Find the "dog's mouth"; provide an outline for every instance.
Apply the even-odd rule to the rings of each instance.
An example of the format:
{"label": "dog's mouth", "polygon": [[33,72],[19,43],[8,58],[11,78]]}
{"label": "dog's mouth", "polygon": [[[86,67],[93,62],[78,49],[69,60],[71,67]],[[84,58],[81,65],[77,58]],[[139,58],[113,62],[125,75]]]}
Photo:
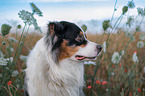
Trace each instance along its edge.
{"label": "dog's mouth", "polygon": [[78,60],[84,60],[84,59],[88,60],[92,60],[96,59],[96,56],[92,57],[87,57],[79,55],[77,55],[74,57]]}

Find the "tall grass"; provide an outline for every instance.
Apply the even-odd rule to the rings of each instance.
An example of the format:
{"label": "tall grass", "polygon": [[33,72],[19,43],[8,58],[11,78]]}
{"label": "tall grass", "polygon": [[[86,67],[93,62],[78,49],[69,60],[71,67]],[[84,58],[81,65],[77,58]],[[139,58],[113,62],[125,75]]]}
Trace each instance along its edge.
{"label": "tall grass", "polygon": [[[87,34],[87,38],[92,41],[101,44],[103,48],[102,52],[98,58],[94,63],[97,65],[89,64],[93,62],[88,62],[85,66],[85,74],[84,76],[85,80],[84,93],[88,96],[145,96],[145,54],[144,56],[145,50],[144,44],[145,42],[145,33],[138,31],[144,19],[145,14],[145,10],[142,8],[137,8],[138,14],[135,18],[128,16],[128,19],[126,23],[120,26],[123,18],[126,17],[126,13],[130,10],[135,7],[133,0],[128,2],[129,3],[122,8],[122,13],[118,19],[113,23],[114,16],[116,9],[117,0],[116,1],[114,7],[114,12],[113,12],[111,20],[104,20],[102,26],[105,31],[101,34]],[[30,50],[34,47],[35,43],[43,36],[35,32],[28,33],[30,25],[32,25],[35,27],[35,31],[38,30],[41,32],[41,30],[37,23],[36,19],[34,18],[34,14],[42,16],[42,12],[36,7],[34,3],[31,2],[32,12],[30,12],[23,10],[19,12],[19,17],[24,21],[25,25],[21,30],[20,24],[17,30],[21,31],[21,34],[16,31],[16,34],[9,33],[11,26],[6,24],[6,26],[1,29],[2,34],[0,37],[0,44],[1,48],[0,55],[0,96],[23,96],[23,87],[24,83],[25,71],[26,66],[25,63]],[[138,18],[141,18],[141,21],[135,26],[133,26]],[[83,25],[82,27],[86,32],[87,26]],[[137,30],[131,31],[133,27],[136,27]],[[125,32],[124,29],[128,29]]]}

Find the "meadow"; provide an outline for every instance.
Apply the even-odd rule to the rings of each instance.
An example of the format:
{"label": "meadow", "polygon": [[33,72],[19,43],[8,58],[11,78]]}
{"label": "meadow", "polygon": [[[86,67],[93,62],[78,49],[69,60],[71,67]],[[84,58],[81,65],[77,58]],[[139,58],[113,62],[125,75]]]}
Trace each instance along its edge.
{"label": "meadow", "polygon": [[[90,34],[87,30],[87,26],[82,25],[82,29],[86,32],[87,39],[91,41],[95,42],[103,46],[102,52],[96,61],[90,61],[84,62],[85,66],[85,70],[84,79],[85,79],[84,92],[87,96],[145,96],[145,38],[145,33],[139,29],[143,22],[145,14],[145,8],[138,8],[138,16],[134,17],[134,18],[129,16],[125,24],[120,27],[120,24],[127,11],[135,7],[135,6],[132,0],[127,5],[122,8],[122,14],[114,24],[112,24],[113,17],[115,13],[115,8],[111,20],[106,20],[102,23],[103,31],[101,34]],[[7,24],[3,24],[1,27],[0,44],[1,51],[0,49],[0,96],[23,96],[24,88],[24,81],[27,57],[29,53],[33,48],[38,40],[43,36],[42,34],[41,28],[38,26],[37,21],[34,17],[34,14],[42,16],[42,12],[36,7],[34,3],[31,4],[33,11],[32,13],[24,10],[20,11],[19,14],[20,18],[24,21],[25,26],[18,25],[15,33],[10,32],[11,26]],[[29,32],[30,25],[32,25],[36,28],[34,32]],[[141,18],[141,21],[135,26],[133,26],[135,22],[137,18]],[[131,31],[132,27],[136,27],[136,30],[132,30]]]}

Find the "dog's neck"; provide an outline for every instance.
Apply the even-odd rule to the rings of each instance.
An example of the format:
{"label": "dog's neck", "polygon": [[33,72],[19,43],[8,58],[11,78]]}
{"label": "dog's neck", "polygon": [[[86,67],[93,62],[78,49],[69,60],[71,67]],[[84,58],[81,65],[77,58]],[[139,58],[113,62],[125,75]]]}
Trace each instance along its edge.
{"label": "dog's neck", "polygon": [[[48,55],[47,53],[46,58],[46,59],[49,64],[49,72],[50,76],[49,74],[49,80],[51,76],[53,80],[54,79],[57,80],[61,81],[61,80],[66,84],[72,86],[76,85],[79,86],[83,86],[83,78],[84,80],[83,76],[84,72],[84,67],[83,62],[78,62],[73,60],[67,59],[65,59],[61,61],[57,64],[56,65],[55,61],[53,61],[51,54]],[[59,81],[54,81],[57,82]]]}

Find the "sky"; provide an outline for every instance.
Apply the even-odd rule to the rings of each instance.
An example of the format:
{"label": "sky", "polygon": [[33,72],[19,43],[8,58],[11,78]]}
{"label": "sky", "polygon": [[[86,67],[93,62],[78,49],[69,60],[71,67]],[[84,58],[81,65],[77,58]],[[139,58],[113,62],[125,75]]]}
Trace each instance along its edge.
{"label": "sky", "polygon": [[[18,13],[21,10],[26,10],[30,12],[32,12],[31,8],[29,3],[33,2],[43,13],[43,17],[40,17],[36,15],[35,16],[40,27],[41,26],[47,26],[48,21],[61,21],[63,20],[73,22],[88,21],[95,20],[102,21],[107,19],[111,19],[113,13],[114,7],[115,2],[116,0],[1,0],[0,3],[0,26],[4,23],[9,23],[17,21],[17,23],[23,24],[21,23],[23,23],[21,19],[19,18]],[[119,17],[122,12],[122,7],[127,4],[129,0],[117,0],[117,5],[117,7],[116,5],[117,10],[115,13],[114,18],[115,18]],[[137,11],[136,8],[138,7],[145,7],[145,0],[134,0],[136,7],[135,9],[130,10],[129,13],[131,15],[137,15]]]}

